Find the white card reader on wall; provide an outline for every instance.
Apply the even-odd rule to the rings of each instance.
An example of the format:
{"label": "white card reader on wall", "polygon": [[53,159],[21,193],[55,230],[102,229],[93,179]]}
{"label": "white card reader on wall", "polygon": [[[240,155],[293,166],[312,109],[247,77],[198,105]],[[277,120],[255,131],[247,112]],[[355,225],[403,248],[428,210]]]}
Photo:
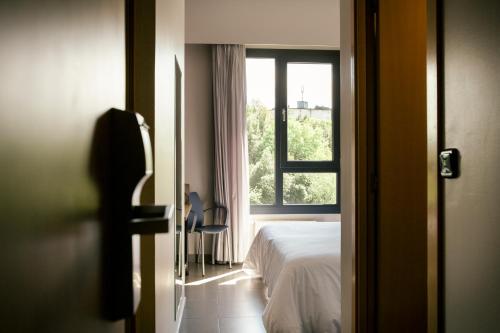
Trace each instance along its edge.
{"label": "white card reader on wall", "polygon": [[457,178],[459,175],[459,163],[460,155],[458,149],[452,148],[448,148],[450,149],[445,149],[441,151],[439,156],[440,172],[441,177],[446,178]]}

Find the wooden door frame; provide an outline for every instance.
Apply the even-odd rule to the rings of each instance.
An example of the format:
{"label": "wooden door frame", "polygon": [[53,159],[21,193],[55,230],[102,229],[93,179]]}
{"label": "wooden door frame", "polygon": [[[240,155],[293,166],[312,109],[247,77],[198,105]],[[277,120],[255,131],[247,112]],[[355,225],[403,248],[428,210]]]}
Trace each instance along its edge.
{"label": "wooden door frame", "polygon": [[371,332],[375,326],[375,245],[376,194],[374,187],[377,178],[376,165],[376,131],[377,127],[376,108],[376,0],[340,0],[341,34],[341,166],[343,178],[342,191],[342,247],[342,331],[347,332]]}
{"label": "wooden door frame", "polygon": [[[376,5],[376,1],[368,0],[341,0],[341,59],[342,109],[344,121],[341,126],[344,133],[342,137],[342,166],[344,174],[349,166],[354,172],[348,175],[351,182],[343,184],[343,195],[345,204],[342,208],[342,219],[343,223],[342,240],[343,259],[350,259],[349,263],[342,263],[343,274],[342,281],[342,293],[351,297],[342,297],[342,325],[346,332],[371,332],[376,325],[376,310],[375,306],[376,290],[374,283],[376,273],[375,239],[376,197],[371,191],[371,187],[376,180],[376,154],[377,142],[368,140],[376,135],[376,85],[376,67],[369,61],[376,61],[376,37],[370,38],[370,33],[376,35],[376,8],[369,10],[369,5]],[[439,131],[442,124],[439,114],[441,100],[440,95],[440,72],[441,56],[439,51],[440,39],[439,25],[440,9],[438,0],[427,0],[427,195],[427,330],[431,333],[442,331],[441,315],[442,311],[440,286],[442,285],[440,237],[440,182],[438,176],[438,152],[441,146]],[[346,139],[353,149],[343,149]]]}
{"label": "wooden door frame", "polygon": [[356,176],[357,180],[357,235],[356,240],[357,258],[356,269],[357,275],[356,294],[357,304],[356,308],[357,332],[373,332],[376,326],[376,246],[377,192],[378,175],[377,166],[378,127],[377,104],[377,64],[378,44],[376,30],[378,5],[376,0],[356,0],[356,86],[357,142],[356,146],[357,166]]}
{"label": "wooden door frame", "polygon": [[441,65],[440,38],[440,9],[438,0],[427,0],[427,87],[427,319],[428,325],[426,330],[430,333],[436,333],[442,330],[440,318],[441,310],[440,282],[441,276],[441,242],[440,223],[441,189],[438,173],[438,152],[441,147],[441,139],[439,134],[441,129],[440,113],[441,107],[440,89],[442,76],[440,72]]}

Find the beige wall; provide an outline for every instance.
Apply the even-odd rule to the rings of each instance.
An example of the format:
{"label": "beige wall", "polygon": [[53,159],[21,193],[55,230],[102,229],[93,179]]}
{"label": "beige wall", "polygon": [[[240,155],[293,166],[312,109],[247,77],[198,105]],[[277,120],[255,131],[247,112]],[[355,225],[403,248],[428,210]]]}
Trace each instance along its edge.
{"label": "beige wall", "polygon": [[[155,203],[160,204],[171,204],[175,202],[175,83],[175,58],[177,58],[181,71],[184,71],[184,0],[156,0],[156,15],[155,102]],[[155,302],[156,332],[175,332],[177,324],[174,318],[174,266],[175,260],[174,256],[175,232],[171,232],[156,237],[155,244],[155,289],[156,293]]]}
{"label": "beige wall", "polygon": [[[186,95],[186,146],[185,157],[186,165],[185,170],[186,174],[185,182],[190,185],[190,190],[198,192],[205,207],[209,208],[213,204],[214,166],[213,108],[212,93],[212,79],[211,46],[205,45],[185,44],[186,68],[185,87]],[[189,253],[194,254],[195,236],[189,235]],[[211,251],[211,239],[210,235],[205,244],[205,251]],[[211,215],[206,214],[206,223],[211,224],[212,220]]]}
{"label": "beige wall", "polygon": [[318,46],[340,47],[340,31],[339,0],[199,0],[186,0],[186,42],[191,43],[218,44],[228,43],[245,44],[259,44]]}
{"label": "beige wall", "polygon": [[498,161],[500,157],[500,97],[498,93],[500,61],[500,23],[498,19],[500,1],[453,1],[447,0],[440,3],[443,12],[443,19],[438,26],[442,31],[442,38],[437,48],[443,55],[442,62],[438,63],[439,92],[442,97],[440,108],[438,132],[442,140],[440,148],[454,147],[460,151],[459,177],[455,179],[441,179],[439,214],[439,255],[442,265],[437,277],[441,290],[443,310],[439,319],[444,333],[483,332],[500,332],[500,290],[497,285],[500,280],[500,253],[499,248],[500,222],[500,175],[498,171]]}
{"label": "beige wall", "polygon": [[[175,58],[184,72],[184,0],[146,0],[136,2],[136,35],[134,76],[135,102],[137,110],[143,113],[151,126],[151,130],[154,134],[154,177],[148,189],[154,191],[154,203],[159,204],[175,204],[175,180],[176,176],[175,163]],[[142,298],[137,319],[137,332],[175,332],[177,327],[174,315],[174,256],[175,232],[141,237],[141,268],[143,283]],[[146,197],[142,198],[145,203],[150,196],[146,193]],[[170,230],[176,227],[171,221]],[[142,35],[142,40],[136,40]]]}

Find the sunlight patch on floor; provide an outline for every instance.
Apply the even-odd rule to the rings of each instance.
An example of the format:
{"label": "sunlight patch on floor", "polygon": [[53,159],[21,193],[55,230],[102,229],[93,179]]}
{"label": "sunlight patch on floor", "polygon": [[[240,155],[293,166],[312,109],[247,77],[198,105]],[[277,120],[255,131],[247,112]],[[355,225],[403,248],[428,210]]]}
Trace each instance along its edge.
{"label": "sunlight patch on floor", "polygon": [[219,282],[219,286],[231,285],[235,285],[239,282],[244,280],[248,280],[256,277],[250,276],[242,276],[220,283]]}
{"label": "sunlight patch on floor", "polygon": [[243,272],[242,268],[238,270],[235,270],[228,273],[223,273],[225,274],[218,275],[211,277],[199,280],[184,284],[187,286],[196,286],[201,285],[215,281],[229,276],[237,274]]}

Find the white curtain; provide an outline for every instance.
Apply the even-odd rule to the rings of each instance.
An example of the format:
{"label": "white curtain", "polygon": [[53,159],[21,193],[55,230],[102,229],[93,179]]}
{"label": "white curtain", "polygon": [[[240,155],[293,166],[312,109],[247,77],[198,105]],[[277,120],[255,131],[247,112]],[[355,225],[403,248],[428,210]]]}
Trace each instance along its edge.
{"label": "white curtain", "polygon": [[[215,133],[215,191],[214,195],[216,203],[228,207],[228,220],[233,261],[242,262],[245,258],[249,245],[249,229],[248,164],[245,111],[246,113],[246,71],[245,66],[246,54],[245,47],[241,45],[214,45],[212,50],[213,72],[214,129]],[[216,250],[216,259],[219,263],[228,261],[228,255],[224,237],[217,237]]]}

